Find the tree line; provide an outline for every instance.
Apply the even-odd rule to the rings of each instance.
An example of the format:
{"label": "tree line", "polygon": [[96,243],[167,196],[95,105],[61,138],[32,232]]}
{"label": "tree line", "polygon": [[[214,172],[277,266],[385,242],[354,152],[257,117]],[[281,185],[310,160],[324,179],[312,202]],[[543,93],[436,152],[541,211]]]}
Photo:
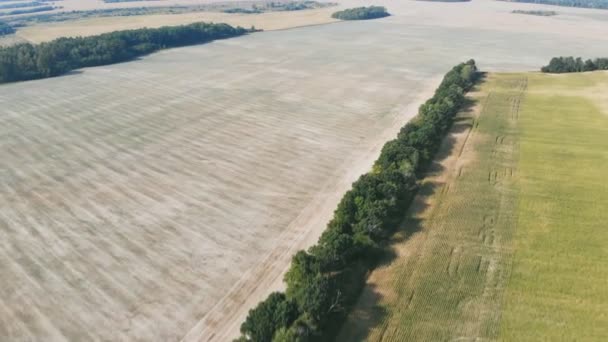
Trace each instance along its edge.
{"label": "tree line", "polygon": [[542,66],[541,71],[545,73],[564,73],[581,72],[601,70],[608,70],[608,58],[600,58],[583,60],[582,58],[566,57],[554,57],[547,66]]}
{"label": "tree line", "polygon": [[11,34],[16,32],[15,31],[14,28],[10,25],[6,23],[0,21],[0,36]]}
{"label": "tree line", "polygon": [[502,0],[505,1],[527,3],[541,4],[561,6],[566,7],[591,8],[598,9],[608,9],[608,2],[605,0]]}
{"label": "tree line", "polygon": [[60,9],[62,7],[46,6],[41,6],[43,7],[38,7],[21,9],[17,9],[6,12],[2,12],[1,11],[0,16],[5,16],[16,15],[34,13],[51,11],[56,9]]}
{"label": "tree line", "polygon": [[188,25],[151,29],[147,28],[133,30],[117,31],[95,36],[71,38],[60,38],[50,42],[35,45],[29,44],[21,44],[13,46],[0,48],[0,83],[37,79],[57,76],[78,68],[105,65],[126,61],[162,49],[204,43],[214,40],[238,36],[247,33],[246,29],[225,24],[203,23],[196,23]]}
{"label": "tree line", "polygon": [[553,16],[558,15],[558,13],[554,11],[540,10],[514,10],[510,13],[519,14],[533,15],[540,16]]}
{"label": "tree line", "polygon": [[332,14],[332,18],[343,20],[363,20],[380,18],[390,16],[385,7],[379,6],[370,6],[368,7],[360,7],[342,10]]}
{"label": "tree line", "polygon": [[39,1],[33,1],[31,2],[20,2],[16,3],[0,4],[0,9],[7,9],[18,8],[33,7],[43,5],[46,3]]}
{"label": "tree line", "polygon": [[465,102],[465,93],[472,87],[478,75],[476,63],[472,60],[456,66],[447,74],[431,99],[421,106],[418,115],[401,129],[397,138],[386,143],[374,165],[372,171],[360,177],[340,201],[332,219],[316,244],[306,251],[296,253],[284,278],[287,286],[285,293],[275,292],[251,310],[240,328],[242,335],[236,342],[252,341],[259,342],[288,342],[327,341],[331,339],[357,298],[365,282],[367,272],[376,264],[383,250],[383,245],[403,219],[408,206],[416,194],[418,182],[431,162],[456,115]]}

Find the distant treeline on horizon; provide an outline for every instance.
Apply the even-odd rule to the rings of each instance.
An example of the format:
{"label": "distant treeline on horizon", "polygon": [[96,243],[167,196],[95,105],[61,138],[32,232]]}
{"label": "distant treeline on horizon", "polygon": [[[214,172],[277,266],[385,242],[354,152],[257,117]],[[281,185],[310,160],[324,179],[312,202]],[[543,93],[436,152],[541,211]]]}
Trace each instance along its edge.
{"label": "distant treeline on horizon", "polygon": [[419,1],[436,2],[469,2],[472,0],[417,0],[415,1]]}
{"label": "distant treeline on horizon", "polygon": [[608,9],[608,1],[604,0],[498,0],[500,1],[539,4],[560,6],[567,7],[587,8],[600,9]]}
{"label": "distant treeline on horizon", "polygon": [[15,32],[15,30],[12,26],[0,21],[0,36],[11,34]]}

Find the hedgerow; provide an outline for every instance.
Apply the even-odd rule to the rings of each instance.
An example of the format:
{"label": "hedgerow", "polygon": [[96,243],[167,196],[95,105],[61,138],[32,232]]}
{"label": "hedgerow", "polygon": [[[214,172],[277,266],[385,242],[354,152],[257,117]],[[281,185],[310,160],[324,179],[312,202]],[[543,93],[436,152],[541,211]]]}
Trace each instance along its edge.
{"label": "hedgerow", "polygon": [[579,57],[578,58],[570,57],[554,57],[547,66],[542,67],[541,71],[545,73],[562,73],[583,72],[601,70],[608,70],[608,58],[597,58],[593,60],[589,59],[585,60]]}
{"label": "hedgerow", "polygon": [[421,106],[417,117],[403,127],[396,138],[386,143],[371,172],[361,176],[343,197],[326,229],[316,244],[307,251],[300,251],[293,257],[291,265],[284,278],[287,285],[285,294],[274,293],[249,312],[247,319],[241,327],[242,336],[237,341],[273,342],[288,341],[319,341],[330,340],[364,286],[366,274],[376,264],[384,243],[404,217],[406,211],[417,190],[417,184],[437,151],[455,116],[464,104],[465,94],[473,85],[478,75],[475,62],[471,60],[456,66],[447,74],[431,99]]}

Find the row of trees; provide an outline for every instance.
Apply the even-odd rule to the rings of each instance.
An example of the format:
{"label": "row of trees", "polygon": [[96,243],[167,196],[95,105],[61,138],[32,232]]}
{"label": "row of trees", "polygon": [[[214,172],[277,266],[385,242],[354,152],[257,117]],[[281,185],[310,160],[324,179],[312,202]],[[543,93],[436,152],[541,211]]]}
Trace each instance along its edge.
{"label": "row of trees", "polygon": [[608,58],[597,58],[593,60],[589,59],[584,61],[582,58],[566,57],[554,57],[547,66],[542,67],[540,71],[547,73],[564,73],[581,72],[601,70],[608,70]]}
{"label": "row of trees", "polygon": [[553,16],[558,15],[558,13],[554,11],[542,10],[513,10],[512,13],[517,14],[535,15],[538,16]]}
{"label": "row of trees", "polygon": [[126,61],[161,49],[182,46],[204,43],[217,39],[223,39],[244,34],[248,31],[240,27],[235,28],[226,24],[196,23],[188,25],[150,29],[146,28],[134,30],[120,31],[90,37],[62,38],[46,43],[36,45],[24,44],[0,48],[0,83],[12,82],[57,76],[78,68],[111,64]]}
{"label": "row of trees", "polygon": [[502,0],[507,1],[525,3],[543,4],[550,5],[562,6],[567,7],[592,8],[599,9],[608,9],[608,2],[605,0]]}
{"label": "row of trees", "polygon": [[455,116],[464,104],[466,91],[470,89],[478,76],[476,63],[472,60],[454,67],[446,76],[433,97],[420,107],[418,116],[402,128],[396,139],[386,143],[371,172],[360,177],[342,199],[326,229],[317,243],[307,251],[300,251],[293,257],[291,265],[284,279],[287,286],[285,293],[273,293],[252,310],[241,327],[242,336],[236,341],[274,342],[315,341],[330,340],[364,285],[367,271],[374,266],[382,252],[382,245],[402,220],[409,204],[416,193],[418,180],[431,161]]}
{"label": "row of trees", "polygon": [[10,25],[0,21],[0,36],[11,34],[15,32],[14,28]]}
{"label": "row of trees", "polygon": [[363,20],[380,18],[390,16],[385,7],[379,6],[371,6],[367,7],[360,7],[348,9],[336,12],[332,14],[332,18],[343,20]]}
{"label": "row of trees", "polygon": [[51,11],[57,9],[61,8],[62,7],[47,6],[43,6],[41,7],[37,7],[21,9],[17,9],[6,12],[4,12],[0,13],[0,16],[3,16],[16,15],[34,13]]}
{"label": "row of trees", "polygon": [[37,6],[44,5],[44,2],[37,1],[33,1],[31,2],[21,2],[4,4],[0,4],[0,9],[23,8],[28,7],[33,7]]}

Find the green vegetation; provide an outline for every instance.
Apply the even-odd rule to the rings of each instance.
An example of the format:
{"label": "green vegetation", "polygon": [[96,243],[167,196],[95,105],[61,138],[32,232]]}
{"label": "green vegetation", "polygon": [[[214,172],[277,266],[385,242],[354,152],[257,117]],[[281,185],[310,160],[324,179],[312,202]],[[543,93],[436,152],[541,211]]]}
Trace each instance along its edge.
{"label": "green vegetation", "polygon": [[553,16],[558,15],[558,12],[553,11],[541,10],[513,10],[512,13],[517,14],[522,14],[540,16]]}
{"label": "green vegetation", "polygon": [[608,221],[608,185],[606,178],[608,167],[608,101],[604,95],[608,90],[608,75],[604,73],[585,73],[557,77],[539,74],[530,77],[529,88],[520,116],[520,143],[519,177],[520,188],[513,268],[506,296],[500,340],[517,341],[605,341],[608,334],[608,292],[606,286],[608,271],[608,231],[605,226]]}
{"label": "green vegetation", "polygon": [[152,1],[164,1],[162,0],[103,0],[105,4],[106,3],[117,3],[134,2],[142,2],[147,1],[145,2]]}
{"label": "green vegetation", "polygon": [[529,3],[551,5],[569,7],[587,8],[600,9],[608,9],[608,1],[604,0],[500,0],[503,1],[523,3]]}
{"label": "green vegetation", "polygon": [[403,242],[411,231],[409,227],[404,229],[393,248],[404,251],[402,257],[388,260],[381,276],[372,273],[373,281],[365,292],[371,296],[360,300],[340,335],[339,341],[444,341],[448,340],[551,341],[603,341],[608,333],[606,278],[608,234],[604,224],[608,219],[608,185],[605,181],[605,171],[608,167],[608,101],[602,95],[608,87],[608,75],[601,73],[574,74],[560,77],[532,73],[490,75],[477,94],[479,117],[458,117],[454,129],[455,134],[469,127],[464,146],[453,145],[448,139],[439,153],[458,158],[444,170],[446,174],[438,180],[430,179],[419,191],[429,195],[422,203],[430,205],[412,213],[404,225],[415,225],[416,236]]}
{"label": "green vegetation", "polygon": [[156,29],[143,29],[120,31],[83,38],[61,38],[48,43],[44,43],[36,45],[26,44],[0,48],[0,83],[29,80],[57,76],[78,68],[111,64],[125,61],[163,49],[182,46],[205,43],[217,39],[222,39],[242,35],[246,33],[245,29],[224,24],[197,23],[188,25],[172,27],[164,27]]}
{"label": "green vegetation", "polygon": [[385,17],[390,16],[385,7],[379,6],[370,6],[368,7],[360,7],[348,9],[336,12],[332,14],[332,18],[344,20],[364,20],[381,18]]}
{"label": "green vegetation", "polygon": [[435,2],[469,2],[472,0],[416,0],[418,1]]}
{"label": "green vegetation", "polygon": [[[402,128],[396,139],[388,142],[383,149],[371,172],[360,177],[342,199],[326,229],[315,246],[306,251],[300,251],[293,258],[291,266],[285,277],[287,288],[284,298],[274,294],[250,311],[247,320],[241,327],[242,337],[238,340],[259,342],[274,341],[321,341],[330,339],[358,295],[368,270],[374,266],[383,245],[403,218],[404,211],[417,191],[417,175],[421,175],[427,167],[456,114],[464,103],[464,93],[471,87],[477,76],[475,61],[469,61],[453,68],[446,76],[433,97],[422,106],[417,117]],[[291,309],[276,310],[285,306],[291,307],[291,303],[296,303],[298,318],[293,317]],[[275,313],[270,319],[268,312],[274,309]]]}
{"label": "green vegetation", "polygon": [[4,4],[0,4],[0,9],[7,9],[18,8],[33,7],[42,5],[46,4],[43,2],[37,1],[34,1],[30,2],[21,2]]}
{"label": "green vegetation", "polygon": [[[501,294],[508,277],[511,242],[515,221],[516,195],[513,176],[515,171],[517,154],[515,142],[517,109],[527,80],[521,76],[498,80],[491,76],[475,94],[476,109],[460,113],[453,126],[452,134],[444,141],[434,168],[438,173],[424,180],[419,193],[423,196],[408,214],[383,262],[386,266],[373,279],[342,330],[338,341],[421,341],[496,340],[499,332]],[[401,251],[399,256],[393,255],[395,250]],[[479,104],[485,107],[479,111]]]}
{"label": "green vegetation", "polygon": [[551,59],[550,63],[548,65],[541,68],[541,71],[547,73],[560,73],[583,72],[601,70],[608,70],[608,58],[598,58],[594,60],[589,59],[585,61],[581,58],[567,57],[556,57]]}
{"label": "green vegetation", "polygon": [[10,25],[3,22],[0,22],[0,37],[6,35],[11,34],[15,32],[14,28]]}
{"label": "green vegetation", "polygon": [[156,6],[125,8],[117,8],[75,11],[37,14],[7,19],[13,27],[19,27],[32,25],[41,23],[58,22],[91,18],[150,15],[167,14],[181,14],[186,13],[209,12],[242,13],[250,14],[277,11],[288,11],[332,7],[337,3],[312,1],[306,0],[305,1],[277,2],[253,1],[246,6],[242,3],[221,2],[197,5],[181,6]]}
{"label": "green vegetation", "polygon": [[4,12],[0,13],[0,17],[5,16],[16,15],[34,13],[51,11],[59,8],[61,7],[47,6],[41,6],[43,7],[38,7],[22,9],[18,9],[7,12]]}
{"label": "green vegetation", "polygon": [[259,4],[255,3],[250,6],[252,7],[231,7],[223,10],[223,12],[228,13],[257,14],[260,13],[276,11],[295,11],[327,7],[336,5],[333,3],[322,3],[315,1],[293,1],[291,2],[264,2]]}

